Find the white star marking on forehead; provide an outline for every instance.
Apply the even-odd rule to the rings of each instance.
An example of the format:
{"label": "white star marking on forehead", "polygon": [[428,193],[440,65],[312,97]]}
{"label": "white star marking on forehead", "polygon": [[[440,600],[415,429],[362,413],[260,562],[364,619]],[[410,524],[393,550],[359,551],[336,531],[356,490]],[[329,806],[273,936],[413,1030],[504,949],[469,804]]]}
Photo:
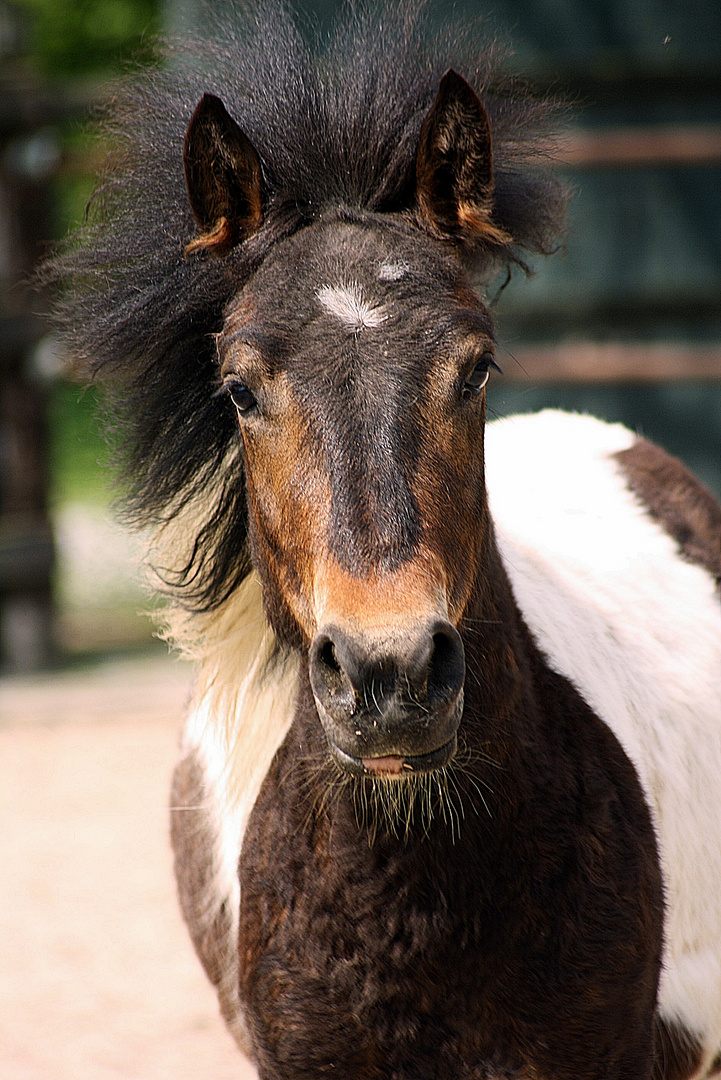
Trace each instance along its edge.
{"label": "white star marking on forehead", "polygon": [[356,281],[337,286],[322,286],[316,294],[318,300],[328,313],[340,319],[347,328],[354,331],[379,327],[387,316],[382,306],[375,306],[364,299],[360,285]]}
{"label": "white star marking on forehead", "polygon": [[397,281],[404,277],[409,271],[409,265],[404,259],[397,261],[390,261],[384,262],[380,265],[378,276],[381,281]]}

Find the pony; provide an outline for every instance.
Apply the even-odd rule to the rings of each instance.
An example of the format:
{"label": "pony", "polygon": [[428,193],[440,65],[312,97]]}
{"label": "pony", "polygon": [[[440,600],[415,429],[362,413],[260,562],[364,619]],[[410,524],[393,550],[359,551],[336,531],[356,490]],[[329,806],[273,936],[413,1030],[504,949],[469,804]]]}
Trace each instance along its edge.
{"label": "pony", "polygon": [[431,42],[413,5],[351,11],[329,39],[309,45],[281,6],[267,3],[118,92],[105,119],[113,154],[84,229],[50,264],[47,275],[66,283],[60,314],[79,364],[108,387],[128,492],[125,514],[153,532],[151,563],[168,600],[167,633],[199,665],[171,791],[172,840],[181,909],[228,1026],[262,1080],[498,1080],[679,1080],[721,1073],[721,508],[680,463],[622,426],[555,411],[486,423],[486,384],[497,368],[494,323],[485,292],[498,275],[554,250],[563,227],[564,187],[546,167],[555,108],[500,72],[496,48],[447,34]]}

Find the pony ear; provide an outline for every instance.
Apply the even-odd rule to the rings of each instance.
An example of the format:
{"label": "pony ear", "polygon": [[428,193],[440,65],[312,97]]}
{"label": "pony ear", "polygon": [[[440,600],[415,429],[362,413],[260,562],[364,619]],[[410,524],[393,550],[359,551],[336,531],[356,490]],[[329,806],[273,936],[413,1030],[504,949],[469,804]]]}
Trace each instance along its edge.
{"label": "pony ear", "polygon": [[452,237],[499,246],[511,243],[511,237],[492,220],[494,182],[491,131],[487,112],[479,97],[465,79],[450,68],[441,80],[435,101],[421,128],[416,156],[416,201],[425,225],[435,236]]}
{"label": "pony ear", "polygon": [[202,234],[187,245],[186,253],[205,248],[221,255],[259,229],[263,221],[264,190],[260,159],[253,145],[216,96],[206,92],[195,109],[185,135],[183,157],[186,185],[191,208]]}

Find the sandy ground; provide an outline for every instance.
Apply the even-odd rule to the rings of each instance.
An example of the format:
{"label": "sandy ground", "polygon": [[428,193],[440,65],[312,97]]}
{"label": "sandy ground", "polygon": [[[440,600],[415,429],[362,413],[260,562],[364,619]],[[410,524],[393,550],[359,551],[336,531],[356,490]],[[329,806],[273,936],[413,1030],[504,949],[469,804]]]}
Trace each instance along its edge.
{"label": "sandy ground", "polygon": [[177,907],[168,834],[168,789],[190,672],[179,663],[160,657],[109,664],[86,672],[0,680],[0,1078],[6,1080],[248,1080],[253,1075],[222,1025],[213,993],[192,950]]}

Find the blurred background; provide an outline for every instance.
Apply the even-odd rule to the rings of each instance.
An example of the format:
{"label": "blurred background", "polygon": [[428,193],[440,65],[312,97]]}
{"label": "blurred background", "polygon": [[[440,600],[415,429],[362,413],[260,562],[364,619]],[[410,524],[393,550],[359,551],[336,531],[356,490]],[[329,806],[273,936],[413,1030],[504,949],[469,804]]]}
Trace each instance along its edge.
{"label": "blurred background", "polygon": [[[561,151],[561,166],[575,189],[565,252],[540,265],[530,282],[518,276],[504,291],[497,306],[503,377],[494,381],[489,408],[497,416],[551,405],[589,411],[639,430],[682,458],[718,496],[721,491],[721,4],[712,0],[493,0],[483,25],[513,47],[507,65],[541,87],[570,97],[574,115]],[[72,381],[72,358],[62,356],[25,278],[50,244],[82,220],[99,154],[83,124],[89,110],[126,65],[153,58],[157,33],[203,32],[208,17],[198,0],[0,0],[0,671],[20,671],[85,661],[107,653],[152,647],[152,625],[137,613],[147,604],[136,575],[143,543],[117,526],[110,510],[112,475],[96,419],[97,394]],[[296,2],[306,26],[329,26],[339,1]],[[457,0],[453,17],[478,16],[487,5]],[[446,5],[431,4],[432,19],[440,22],[450,14]]]}

